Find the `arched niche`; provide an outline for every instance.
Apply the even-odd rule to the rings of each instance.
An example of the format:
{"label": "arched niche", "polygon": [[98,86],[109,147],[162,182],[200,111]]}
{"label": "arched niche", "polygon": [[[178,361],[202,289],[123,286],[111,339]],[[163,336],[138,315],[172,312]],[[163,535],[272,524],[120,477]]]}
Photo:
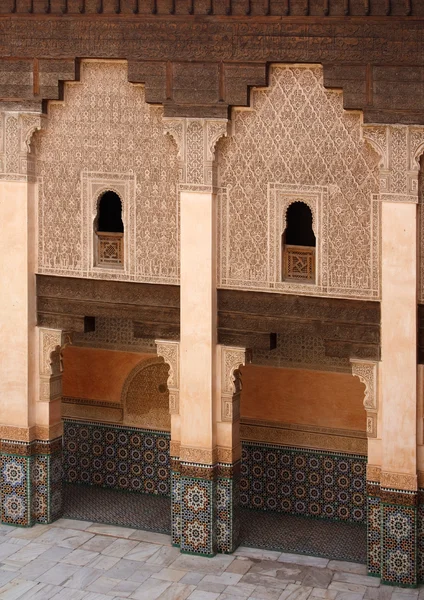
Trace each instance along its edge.
{"label": "arched niche", "polygon": [[167,384],[169,373],[169,365],[160,357],[153,358],[141,361],[129,374],[122,388],[121,398],[124,414],[122,422],[126,425],[155,430],[170,431],[171,421],[169,410],[169,390]]}

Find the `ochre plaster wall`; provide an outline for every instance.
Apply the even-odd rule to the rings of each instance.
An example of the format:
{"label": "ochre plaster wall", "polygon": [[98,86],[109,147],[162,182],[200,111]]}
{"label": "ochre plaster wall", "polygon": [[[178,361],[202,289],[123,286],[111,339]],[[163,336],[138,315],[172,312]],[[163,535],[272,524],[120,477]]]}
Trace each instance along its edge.
{"label": "ochre plaster wall", "polygon": [[63,396],[113,402],[120,402],[123,385],[131,370],[142,360],[152,356],[147,354],[125,352],[69,346],[64,350],[63,357],[64,370],[63,375]]}
{"label": "ochre plaster wall", "polygon": [[243,388],[241,398],[241,418],[269,421],[284,424],[294,424],[365,432],[366,414],[363,406],[364,386],[358,379],[349,374],[266,367],[251,365],[243,367],[242,374]]}

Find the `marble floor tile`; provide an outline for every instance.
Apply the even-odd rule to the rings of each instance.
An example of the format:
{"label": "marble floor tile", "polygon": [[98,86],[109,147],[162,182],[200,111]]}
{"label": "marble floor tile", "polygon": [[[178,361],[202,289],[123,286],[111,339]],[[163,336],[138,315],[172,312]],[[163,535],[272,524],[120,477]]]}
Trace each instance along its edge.
{"label": "marble floor tile", "polygon": [[190,585],[182,584],[180,580],[180,582],[172,585],[165,590],[160,596],[160,600],[186,600],[195,589],[195,585]]}
{"label": "marble floor tile", "polygon": [[[7,562],[11,561],[13,565],[14,564],[21,566],[25,565],[39,556],[45,552],[50,547],[47,545],[36,543],[32,543],[30,544],[18,549],[15,553],[8,556],[8,558],[3,562]],[[17,548],[15,545],[15,549]]]}
{"label": "marble floor tile", "polygon": [[289,584],[280,596],[280,600],[307,600],[310,596],[312,592],[312,588],[311,587],[293,584]]}
{"label": "marble floor tile", "polygon": [[10,581],[13,579],[15,579],[17,575],[16,571],[7,571],[0,569],[0,588],[5,585]]}
{"label": "marble floor tile", "polygon": [[86,590],[92,592],[107,594],[110,592],[112,592],[115,585],[121,581],[119,579],[115,579],[108,577],[102,575],[87,586]]}
{"label": "marble floor tile", "polygon": [[304,569],[303,573],[303,577],[300,578],[303,586],[308,586],[316,588],[327,588],[333,578],[334,572],[328,568],[316,567],[309,567],[309,566]]}
{"label": "marble floor tile", "polygon": [[151,543],[160,544],[164,546],[171,546],[172,543],[171,536],[167,534],[145,531],[138,530],[133,532],[128,539],[133,539],[138,541],[142,541]]}
{"label": "marble floor tile", "polygon": [[272,560],[278,560],[282,552],[277,551],[260,549],[248,547],[239,546],[236,550],[234,554],[237,556],[244,556],[249,558],[258,559],[265,560],[263,559]]}
{"label": "marble floor tile", "polygon": [[5,542],[1,544],[0,545],[0,561],[2,561],[12,555],[16,553],[19,548],[14,544],[9,542]]}
{"label": "marble floor tile", "polygon": [[94,569],[89,567],[80,567],[64,584],[64,586],[69,588],[83,590],[97,579],[102,576],[102,571],[98,569]]}
{"label": "marble floor tile", "polygon": [[82,545],[94,536],[94,533],[90,533],[82,531],[56,527],[50,529],[45,533],[40,536],[37,540],[39,543],[55,545],[75,549]]}
{"label": "marble floor tile", "polygon": [[61,518],[54,522],[49,525],[52,527],[57,527],[70,529],[81,530],[85,530],[90,527],[94,523],[87,521],[82,521],[74,519]]}
{"label": "marble floor tile", "polygon": [[319,588],[313,588],[310,598],[320,598],[326,600],[332,600],[336,597],[339,592],[336,590],[331,590]]}
{"label": "marble floor tile", "polygon": [[114,540],[112,544],[106,547],[101,553],[108,556],[114,556],[120,558],[124,557],[127,553],[135,548],[139,543],[138,541],[121,538]]}
{"label": "marble floor tile", "polygon": [[336,582],[336,581],[356,584],[363,585],[369,587],[379,587],[380,583],[380,578],[372,577],[364,575],[359,575],[351,573],[346,573],[338,571],[334,573],[333,581]]}
{"label": "marble floor tile", "polygon": [[257,586],[273,587],[281,589],[285,589],[288,583],[278,578],[260,574],[247,572],[247,574],[242,577],[241,581],[242,583],[251,584]]}
{"label": "marble floor tile", "polygon": [[195,571],[190,571],[186,573],[186,574],[180,581],[181,584],[196,585],[204,578],[205,574],[203,573],[199,573]]}
{"label": "marble floor tile", "polygon": [[84,566],[93,561],[97,557],[99,556],[99,553],[80,549],[76,549],[66,556],[60,561],[67,564],[71,564],[79,566]]}
{"label": "marble floor tile", "polygon": [[48,584],[38,582],[35,586],[19,597],[19,600],[49,600],[61,590],[59,586]]}
{"label": "marble floor tile", "polygon": [[49,530],[50,526],[48,525],[37,524],[33,526],[28,528],[13,528],[9,531],[7,530],[5,531],[6,537],[11,537],[31,540],[35,539],[44,533]]}
{"label": "marble floor tile", "polygon": [[132,561],[124,558],[119,560],[116,564],[107,571],[108,576],[112,578],[122,579],[123,580],[127,579],[131,579],[131,576],[144,564],[137,561]]}
{"label": "marble floor tile", "polygon": [[129,528],[110,525],[94,524],[87,529],[87,532],[95,534],[108,535],[113,536],[119,538],[128,538],[137,531],[136,530]]}
{"label": "marble floor tile", "polygon": [[14,579],[6,584],[0,588],[0,596],[1,600],[18,600],[22,595],[30,590],[35,587],[38,583],[31,581],[27,581],[19,579]]}
{"label": "marble floor tile", "polygon": [[223,584],[227,586],[234,585],[238,583],[242,577],[242,575],[228,572],[225,572],[219,575],[206,575],[202,581],[203,582],[215,583],[219,584]]}
{"label": "marble floor tile", "polygon": [[210,583],[201,581],[197,586],[197,590],[205,591],[209,592],[218,593],[222,593],[226,590],[227,586],[223,585],[224,584]]}
{"label": "marble floor tile", "polygon": [[222,555],[224,554],[217,555],[212,558],[197,556],[186,555],[180,554],[178,558],[171,564],[172,568],[188,571],[202,572],[206,574],[219,574],[225,571],[227,568],[233,561],[235,557],[232,555]]}
{"label": "marble floor tile", "polygon": [[134,591],[140,587],[140,583],[129,580],[122,580],[117,584],[113,587],[112,592],[115,597],[124,598],[128,598]]}
{"label": "marble floor tile", "polygon": [[93,537],[86,542],[80,546],[80,549],[85,550],[96,552],[101,552],[117,540],[111,536],[94,535]]}
{"label": "marble floor tile", "polygon": [[56,585],[61,585],[69,579],[78,569],[78,567],[74,565],[70,565],[59,563],[38,577],[38,581],[39,581]]}
{"label": "marble floor tile", "polygon": [[168,566],[175,560],[180,556],[180,549],[168,546],[162,546],[147,560],[147,564],[154,564],[164,566]]}
{"label": "marble floor tile", "polygon": [[146,561],[157,552],[161,547],[157,545],[144,542],[138,542],[135,547],[125,554],[125,558],[129,560],[142,561]]}
{"label": "marble floor tile", "polygon": [[338,571],[354,573],[360,575],[367,575],[367,566],[363,564],[348,562],[344,561],[330,560],[328,564],[328,568],[335,571]]}
{"label": "marble floor tile", "polygon": [[281,553],[278,559],[279,562],[290,563],[294,563],[300,565],[304,565],[324,568],[328,566],[329,559],[317,557],[307,556],[295,554],[285,553]]}
{"label": "marble floor tile", "polygon": [[64,588],[62,587],[58,593],[54,596],[53,596],[51,600],[81,600],[86,598],[85,592],[79,590],[75,590],[70,588]]}
{"label": "marble floor tile", "polygon": [[243,557],[238,557],[227,567],[226,572],[242,574],[242,575],[246,573],[254,564],[250,559]]}
{"label": "marble floor tile", "polygon": [[44,573],[48,570],[54,567],[57,563],[53,561],[47,561],[39,557],[38,558],[30,562],[21,569],[20,570],[20,576],[25,579],[34,580]]}
{"label": "marble floor tile", "polygon": [[225,593],[233,596],[237,596],[240,600],[245,599],[252,595],[255,589],[255,585],[241,583],[237,583],[237,585],[231,586],[227,586]]}
{"label": "marble floor tile", "polygon": [[336,600],[360,600],[364,597],[359,593],[351,592],[346,591],[344,592],[339,592],[336,597]]}
{"label": "marble floor tile", "polygon": [[219,594],[217,593],[203,591],[195,590],[188,596],[189,600],[216,600],[217,597],[218,599]]}
{"label": "marble floor tile", "polygon": [[332,589],[337,590],[341,592],[351,592],[360,594],[365,595],[366,587],[362,585],[344,582],[332,581],[328,587],[328,589]]}
{"label": "marble floor tile", "polygon": [[166,581],[176,582],[180,581],[182,577],[186,574],[186,571],[178,570],[166,567],[165,567],[156,573],[152,575],[152,578],[158,579]]}
{"label": "marble floor tile", "polygon": [[42,560],[52,560],[55,562],[59,562],[68,555],[73,552],[73,549],[60,546],[51,546],[41,554],[37,557]]}
{"label": "marble floor tile", "polygon": [[166,590],[172,585],[171,582],[156,580],[158,579],[148,579],[130,596],[136,600],[155,600],[160,597],[162,593]]}
{"label": "marble floor tile", "polygon": [[271,588],[263,586],[256,586],[254,591],[250,597],[250,598],[258,600],[278,600],[281,594],[281,589],[275,588]]}
{"label": "marble floor tile", "polygon": [[106,571],[112,568],[121,560],[117,557],[105,556],[101,554],[86,566],[93,568]]}

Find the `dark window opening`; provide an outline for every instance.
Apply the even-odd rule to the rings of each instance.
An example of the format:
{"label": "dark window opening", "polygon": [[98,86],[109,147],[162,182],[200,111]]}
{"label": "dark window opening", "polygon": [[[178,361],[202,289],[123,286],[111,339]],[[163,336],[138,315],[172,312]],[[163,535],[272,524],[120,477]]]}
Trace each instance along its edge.
{"label": "dark window opening", "polygon": [[108,190],[100,197],[98,205],[98,214],[95,222],[96,240],[96,264],[100,266],[116,266],[121,267],[123,263],[124,246],[123,242],[124,236],[124,228],[122,218],[122,205],[120,197],[114,192]]}
{"label": "dark window opening", "polygon": [[316,244],[315,235],[312,228],[312,213],[309,207],[304,202],[295,202],[288,207],[286,219],[285,243],[289,245],[294,245],[311,247],[315,247]]}
{"label": "dark window opening", "polygon": [[304,202],[295,202],[288,207],[286,218],[286,229],[282,236],[282,280],[297,280],[312,283],[315,281],[315,253],[316,239],[312,226],[313,218],[311,209]]}
{"label": "dark window opening", "polygon": [[97,231],[102,232],[110,232],[123,233],[124,229],[122,219],[122,207],[120,197],[114,192],[108,191],[101,196],[99,204],[98,216]]}

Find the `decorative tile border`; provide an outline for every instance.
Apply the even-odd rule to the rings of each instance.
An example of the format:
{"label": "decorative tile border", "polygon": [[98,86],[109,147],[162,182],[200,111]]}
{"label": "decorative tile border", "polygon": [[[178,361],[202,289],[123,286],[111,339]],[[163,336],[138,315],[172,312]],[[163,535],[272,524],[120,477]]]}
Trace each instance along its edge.
{"label": "decorative tile border", "polygon": [[244,507],[283,512],[321,518],[354,522],[366,522],[366,456],[327,452],[249,442],[243,442],[242,449],[240,492],[240,504]]}
{"label": "decorative tile border", "polygon": [[368,499],[368,511],[367,534],[367,567],[369,575],[380,576],[381,570],[381,505],[379,495],[371,495],[369,492]]}
{"label": "decorative tile border", "polygon": [[417,586],[416,532],[417,522],[417,510],[415,506],[403,506],[386,504],[382,503],[382,531],[381,542],[382,546],[381,557],[381,577],[382,583],[399,586]]}
{"label": "decorative tile border", "polygon": [[1,522],[21,526],[30,526],[36,523],[50,523],[61,515],[62,489],[62,464],[61,439],[57,439],[50,442],[43,442],[37,441],[26,444],[10,442],[6,440],[1,440],[0,467],[0,486],[1,494],[0,517]]}
{"label": "decorative tile border", "polygon": [[214,480],[209,478],[207,479],[193,478],[181,475],[180,481],[181,489],[181,536],[180,547],[182,552],[196,554],[206,556],[214,556],[217,550],[216,542],[215,511],[215,504],[216,484]]}
{"label": "decorative tile border", "polygon": [[417,521],[417,563],[418,579],[419,583],[424,583],[424,489],[419,489],[418,494]]}
{"label": "decorative tile border", "polygon": [[130,491],[168,496],[171,494],[170,484],[171,478],[169,449],[170,433],[114,425],[64,420],[64,465],[65,481],[72,483],[83,483]]}

